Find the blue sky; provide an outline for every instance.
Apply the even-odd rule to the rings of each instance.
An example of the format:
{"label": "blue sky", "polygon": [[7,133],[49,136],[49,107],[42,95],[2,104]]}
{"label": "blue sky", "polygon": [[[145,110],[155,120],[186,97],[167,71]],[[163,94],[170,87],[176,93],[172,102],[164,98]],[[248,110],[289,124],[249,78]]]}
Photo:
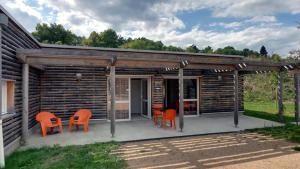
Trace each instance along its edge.
{"label": "blue sky", "polygon": [[112,0],[108,1],[88,0],[0,0],[1,5],[5,8],[29,31],[33,31],[36,24],[41,22],[46,23],[59,23],[79,35],[88,36],[90,32],[95,30],[99,32],[109,28],[113,28],[121,35],[127,37],[145,37],[155,40],[159,40],[168,45],[172,45],[184,47],[193,44],[197,45],[200,49],[209,45],[216,49],[230,45],[238,49],[249,48],[258,51],[261,45],[265,45],[270,54],[278,53],[286,57],[291,50],[300,49],[300,29],[297,29],[297,21],[300,21],[300,0],[287,0],[283,1],[267,0],[246,0],[242,1],[230,0],[165,0],[149,0],[145,1],[131,0]]}

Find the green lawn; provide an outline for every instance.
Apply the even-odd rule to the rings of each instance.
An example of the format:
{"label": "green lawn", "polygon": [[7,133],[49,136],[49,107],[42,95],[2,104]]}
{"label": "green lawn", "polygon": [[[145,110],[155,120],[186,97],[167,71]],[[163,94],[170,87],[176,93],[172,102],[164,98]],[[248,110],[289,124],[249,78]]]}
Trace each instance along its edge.
{"label": "green lawn", "polygon": [[[261,128],[257,129],[249,129],[246,131],[261,133],[259,134],[269,135],[275,138],[282,138],[292,142],[299,143],[300,143],[300,126],[298,126],[294,124],[286,124],[286,125],[278,127]],[[298,146],[297,146],[293,148],[297,151],[300,151],[300,147]]]}
{"label": "green lawn", "polygon": [[77,169],[121,169],[127,167],[124,161],[116,156],[110,155],[110,151],[117,148],[119,144],[113,143],[98,143],[94,144],[79,146],[72,146],[62,147],[58,146],[50,147],[45,147],[37,149],[30,149],[23,151],[19,151],[15,152],[6,158],[6,168],[9,169],[64,169],[68,168]]}
{"label": "green lawn", "polygon": [[[278,121],[278,114],[277,116],[278,111],[278,107],[276,102],[244,102],[245,115],[261,118],[274,121]],[[294,107],[293,103],[284,103],[284,116],[285,122],[290,122],[294,121]]]}

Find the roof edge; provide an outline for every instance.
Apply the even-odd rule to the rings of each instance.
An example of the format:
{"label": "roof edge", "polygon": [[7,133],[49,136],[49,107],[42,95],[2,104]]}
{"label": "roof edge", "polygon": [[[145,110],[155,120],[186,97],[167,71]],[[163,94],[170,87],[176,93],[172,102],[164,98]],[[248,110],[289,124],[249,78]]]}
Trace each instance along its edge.
{"label": "roof edge", "polygon": [[150,53],[165,54],[184,55],[204,56],[220,57],[239,58],[241,59],[245,57],[238,55],[228,55],[216,54],[198,53],[177,52],[169,51],[163,51],[149,50],[133,49],[115,48],[94,47],[84,46],[78,46],[64,45],[46,44],[40,43],[40,46],[43,48],[56,48],[63,49],[61,48],[70,49],[89,50],[99,50],[106,51],[125,52],[129,52],[146,53]]}

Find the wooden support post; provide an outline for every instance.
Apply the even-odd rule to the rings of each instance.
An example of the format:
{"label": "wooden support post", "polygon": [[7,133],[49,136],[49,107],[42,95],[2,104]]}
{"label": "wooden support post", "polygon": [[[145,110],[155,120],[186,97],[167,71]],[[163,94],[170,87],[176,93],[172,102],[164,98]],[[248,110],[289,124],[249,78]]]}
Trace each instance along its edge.
{"label": "wooden support post", "polygon": [[277,90],[279,91],[277,91],[278,97],[277,95],[278,107],[278,117],[280,122],[283,122],[284,120],[283,115],[284,111],[283,113],[284,109],[283,111],[283,81],[282,72],[279,72],[278,75],[278,86]]}
{"label": "wooden support post", "polygon": [[111,133],[112,137],[114,137],[115,131],[115,66],[111,66],[110,69],[110,87],[111,103],[111,120],[110,118],[111,122]]}
{"label": "wooden support post", "polygon": [[299,120],[299,85],[298,85],[299,83],[298,74],[295,73],[294,76],[294,101],[295,107],[294,105],[295,109],[295,121],[298,126]]}
{"label": "wooden support post", "polygon": [[179,79],[178,77],[179,81],[178,79],[179,85],[179,124],[181,133],[183,131],[184,123],[184,96],[183,81],[183,68],[180,68],[179,71],[179,75],[178,73]]}
{"label": "wooden support post", "polygon": [[[4,168],[5,166],[5,162],[4,149],[3,128],[3,122],[1,118],[0,121],[0,168]],[[0,83],[2,86],[2,42],[1,44],[2,40],[2,28],[0,24]],[[2,103],[2,91],[0,88],[0,103]],[[2,112],[2,104],[0,104],[0,112]],[[1,24],[1,20],[0,18],[0,22]],[[0,16],[1,18],[1,13]]]}
{"label": "wooden support post", "polygon": [[28,123],[29,101],[29,66],[26,62],[24,65],[23,63],[22,78],[22,91],[23,99],[22,97],[23,103],[22,121],[22,144],[26,144],[27,139],[28,135]]}
{"label": "wooden support post", "polygon": [[238,76],[238,70],[234,70],[234,123],[235,127],[237,127],[239,122],[239,97],[238,98],[239,92],[239,87],[238,83],[239,85]]}

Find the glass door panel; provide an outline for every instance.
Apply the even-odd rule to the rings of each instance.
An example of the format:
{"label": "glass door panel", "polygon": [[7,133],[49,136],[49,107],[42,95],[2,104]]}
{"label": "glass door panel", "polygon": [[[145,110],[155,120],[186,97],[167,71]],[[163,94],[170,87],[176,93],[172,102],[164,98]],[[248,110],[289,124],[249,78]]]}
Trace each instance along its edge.
{"label": "glass door panel", "polygon": [[115,86],[116,95],[116,119],[129,119],[129,78],[116,78],[116,83],[115,81],[116,87]]}
{"label": "glass door panel", "polygon": [[142,79],[141,82],[141,98],[142,100],[141,105],[142,103],[141,107],[142,115],[146,117],[148,117],[148,80],[146,79]]}
{"label": "glass door panel", "polygon": [[197,115],[197,105],[198,101],[197,96],[197,79],[184,79],[184,115]]}

